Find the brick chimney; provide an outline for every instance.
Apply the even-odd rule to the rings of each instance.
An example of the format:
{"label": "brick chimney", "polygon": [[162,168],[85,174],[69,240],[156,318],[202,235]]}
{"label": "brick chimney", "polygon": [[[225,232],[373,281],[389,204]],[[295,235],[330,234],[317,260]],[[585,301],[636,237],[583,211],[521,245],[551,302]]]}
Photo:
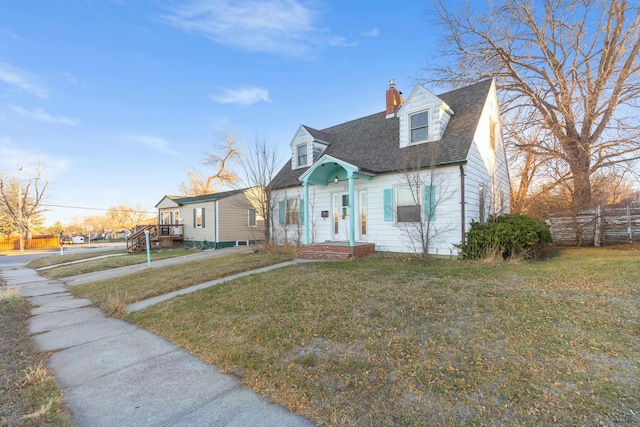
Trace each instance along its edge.
{"label": "brick chimney", "polygon": [[402,97],[400,92],[396,89],[396,80],[392,79],[389,84],[389,88],[386,92],[386,113],[387,117],[394,115],[398,107],[403,104],[404,101]]}

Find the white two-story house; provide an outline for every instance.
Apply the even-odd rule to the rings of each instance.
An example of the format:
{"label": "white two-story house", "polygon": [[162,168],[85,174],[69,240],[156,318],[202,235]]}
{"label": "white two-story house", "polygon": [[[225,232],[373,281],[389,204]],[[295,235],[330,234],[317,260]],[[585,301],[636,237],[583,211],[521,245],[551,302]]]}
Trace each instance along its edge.
{"label": "white two-story house", "polygon": [[404,101],[393,80],[386,94],[386,110],[375,114],[320,130],[304,125],[299,127],[290,144],[292,156],[290,161],[281,169],[272,182],[277,220],[274,235],[281,243],[308,245],[339,245],[354,248],[363,244],[378,251],[410,252],[449,255],[457,255],[456,245],[462,243],[472,221],[484,222],[491,216],[509,212],[510,188],[506,156],[503,144],[495,82],[489,80],[437,95],[418,84]]}

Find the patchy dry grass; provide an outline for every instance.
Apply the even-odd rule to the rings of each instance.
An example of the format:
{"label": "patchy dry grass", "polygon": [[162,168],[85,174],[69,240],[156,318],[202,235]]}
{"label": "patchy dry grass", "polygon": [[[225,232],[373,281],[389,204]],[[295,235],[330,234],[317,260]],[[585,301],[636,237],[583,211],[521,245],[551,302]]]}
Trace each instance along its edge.
{"label": "patchy dry grass", "polygon": [[[147,257],[146,253],[137,253],[135,254],[128,254],[121,256],[98,259],[70,265],[65,265],[55,268],[40,271],[39,275],[52,279],[72,276],[89,273],[138,264],[142,264],[147,262]],[[158,251],[152,251],[150,256],[152,262],[163,259],[194,254],[194,250],[160,250]],[[99,253],[93,253],[94,257],[102,255]],[[62,256],[57,258],[64,258]]]}
{"label": "patchy dry grass", "polygon": [[46,367],[48,354],[39,353],[34,342],[30,338],[26,325],[26,320],[29,316],[29,308],[26,302],[15,289],[5,287],[0,284],[0,426],[73,426],[74,422],[62,399],[62,392],[57,386],[56,381]]}
{"label": "patchy dry grass", "polygon": [[60,255],[56,252],[49,256],[32,260],[25,266],[34,269],[76,261],[83,260],[106,255],[124,254],[127,252],[123,249],[119,249],[117,250],[101,251],[79,252],[81,253],[68,252],[63,255]]}
{"label": "patchy dry grass", "polygon": [[241,279],[154,306],[125,317],[187,348],[200,358],[240,377],[249,387],[322,425],[361,426],[396,425],[623,425],[640,423],[638,412],[640,399],[640,252],[592,248],[561,251],[558,257],[542,262],[474,262],[431,260],[425,262],[407,257],[377,255],[353,261],[303,264]]}
{"label": "patchy dry grass", "polygon": [[77,297],[88,298],[102,308],[105,312],[114,317],[122,317],[126,305],[130,303],[234,274],[290,260],[290,256],[274,254],[252,254],[239,253],[159,268],[152,268],[139,272],[120,277],[102,280],[78,286],[70,287],[70,291]]}

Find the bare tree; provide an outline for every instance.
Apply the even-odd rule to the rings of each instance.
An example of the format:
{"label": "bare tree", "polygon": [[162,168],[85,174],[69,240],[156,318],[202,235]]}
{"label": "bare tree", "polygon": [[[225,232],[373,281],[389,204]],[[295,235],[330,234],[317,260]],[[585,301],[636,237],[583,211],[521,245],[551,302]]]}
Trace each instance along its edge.
{"label": "bare tree", "polygon": [[[397,207],[394,214],[398,223],[404,225],[403,232],[406,239],[413,248],[414,252],[424,257],[429,255],[433,245],[440,236],[451,229],[450,224],[443,223],[436,225],[436,208],[451,197],[451,193],[448,189],[447,179],[437,168],[435,162],[439,148],[439,142],[431,142],[426,167],[420,157],[413,157],[408,152],[405,158],[405,167],[402,171],[402,186],[395,191],[403,191],[403,196],[398,195],[398,201],[403,197],[409,202],[407,208]],[[399,217],[406,214],[407,218]],[[400,212],[404,208],[407,212]]]}
{"label": "bare tree", "polygon": [[224,142],[216,146],[216,152],[205,152],[205,156],[204,165],[211,167],[217,172],[213,175],[205,176],[198,172],[190,169],[188,171],[188,180],[182,183],[180,187],[181,194],[187,196],[195,196],[212,193],[218,190],[217,186],[212,185],[214,182],[222,186],[234,187],[238,182],[240,178],[232,171],[230,163],[239,163],[242,158],[242,154],[239,149],[237,139],[232,136],[228,135],[224,137]]}
{"label": "bare tree", "polygon": [[509,113],[515,109],[526,109],[532,119],[531,125],[542,128],[553,137],[530,141],[520,147],[532,153],[541,153],[566,164],[573,210],[588,206],[592,203],[591,177],[598,171],[615,168],[640,157],[640,127],[634,112],[627,107],[637,107],[640,96],[640,67],[638,63],[640,48],[640,9],[637,3],[624,0],[515,0],[485,4],[482,11],[473,10],[469,4],[455,11],[443,0],[438,0],[436,7],[437,23],[446,29],[441,55],[452,57],[454,61],[448,65],[427,67],[435,77],[428,80],[438,83],[460,85],[495,77],[502,101],[504,121],[509,121]]}
{"label": "bare tree", "polygon": [[[109,227],[116,232],[133,229],[136,225],[149,220],[151,216],[151,214],[144,210],[141,205],[130,206],[124,205],[121,205],[112,207],[107,211],[106,216],[108,220]],[[82,227],[86,229],[86,220],[82,219]]]}
{"label": "bare tree", "polygon": [[43,213],[47,211],[42,205],[47,196],[46,190],[49,182],[42,176],[43,170],[39,165],[33,178],[23,179],[19,183],[17,177],[10,177],[5,174],[0,173],[0,210],[13,221],[16,226],[21,223],[23,232],[25,236],[25,241],[30,241],[32,237],[34,228],[41,227],[44,221]]}
{"label": "bare tree", "polygon": [[273,238],[275,205],[271,183],[279,169],[280,163],[278,156],[276,147],[269,144],[266,138],[261,138],[256,135],[254,142],[245,152],[242,156],[242,160],[241,164],[243,171],[243,176],[237,180],[236,186],[242,188],[253,188],[253,191],[247,192],[247,196],[256,209],[258,216],[262,217],[264,221],[264,240],[266,244],[273,243]]}

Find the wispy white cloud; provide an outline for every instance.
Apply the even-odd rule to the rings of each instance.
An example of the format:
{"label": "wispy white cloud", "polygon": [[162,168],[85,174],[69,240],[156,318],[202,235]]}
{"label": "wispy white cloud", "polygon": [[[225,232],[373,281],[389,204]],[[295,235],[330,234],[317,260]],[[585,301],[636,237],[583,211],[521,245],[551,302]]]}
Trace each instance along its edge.
{"label": "wispy white cloud", "polygon": [[330,43],[331,36],[327,30],[317,28],[318,12],[304,5],[299,0],[199,0],[189,4],[179,6],[162,19],[183,31],[202,35],[218,43],[249,51],[281,54],[296,57],[312,54],[314,49]]}
{"label": "wispy white cloud", "polygon": [[372,29],[362,32],[361,34],[366,37],[378,37],[379,33],[379,32],[378,28],[372,28]]}
{"label": "wispy white cloud", "polygon": [[2,156],[0,156],[0,171],[12,176],[18,175],[17,164],[22,166],[21,176],[26,179],[36,175],[38,167],[43,168],[43,176],[49,180],[53,180],[62,175],[65,171],[69,169],[71,162],[68,158],[52,155],[42,152],[27,150],[16,145],[10,140],[6,138],[0,138],[0,152],[2,152]]}
{"label": "wispy white cloud", "polygon": [[68,72],[62,72],[61,74],[64,79],[71,83],[75,85],[79,85],[79,80],[72,74]]}
{"label": "wispy white cloud", "polygon": [[37,77],[32,73],[18,69],[4,62],[0,62],[0,81],[19,89],[30,93],[41,98],[46,98],[48,94],[47,89],[42,86],[38,81]]}
{"label": "wispy white cloud", "polygon": [[133,135],[127,135],[122,138],[129,141],[134,143],[142,145],[157,152],[176,156],[181,154],[179,152],[171,148],[169,142],[165,139],[158,137],[150,135],[138,134]]}
{"label": "wispy white cloud", "polygon": [[16,33],[5,27],[0,27],[0,35],[4,37],[8,38],[12,40],[17,40],[20,38],[19,37]]}
{"label": "wispy white cloud", "polygon": [[245,87],[237,89],[230,89],[226,88],[222,90],[222,93],[210,97],[214,100],[221,103],[227,103],[238,104],[248,106],[262,101],[267,102],[271,102],[268,90],[260,87]]}
{"label": "wispy white cloud", "polygon": [[50,114],[39,108],[30,109],[30,110],[11,104],[9,104],[9,107],[18,113],[28,118],[46,123],[53,124],[78,125],[80,121],[76,119],[68,117],[62,116],[55,116]]}
{"label": "wispy white cloud", "polygon": [[358,45],[358,41],[350,41],[345,38],[346,37],[339,36],[333,36],[329,38],[329,45],[331,46],[342,47],[354,47]]}

